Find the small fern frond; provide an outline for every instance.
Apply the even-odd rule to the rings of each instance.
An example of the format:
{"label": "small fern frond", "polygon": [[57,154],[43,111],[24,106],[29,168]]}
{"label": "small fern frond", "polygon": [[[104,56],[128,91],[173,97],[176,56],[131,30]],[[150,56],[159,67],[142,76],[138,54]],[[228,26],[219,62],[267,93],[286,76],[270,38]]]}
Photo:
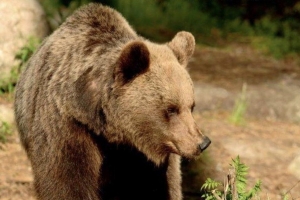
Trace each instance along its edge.
{"label": "small fern frond", "polygon": [[237,192],[240,197],[245,195],[245,189],[247,184],[247,180],[246,176],[248,173],[248,169],[249,169],[245,164],[241,163],[240,158],[238,155],[235,159],[232,159],[231,167],[233,167],[235,171],[236,184]]}
{"label": "small fern frond", "polygon": [[202,184],[201,190],[206,190],[210,191],[216,189],[219,185],[220,187],[221,183],[211,179],[212,178],[207,178],[207,179],[203,185]]}
{"label": "small fern frond", "polygon": [[[256,200],[260,200],[258,195],[261,190],[261,182],[259,179],[253,187],[253,188],[248,191],[246,190],[247,186],[247,180],[246,176],[248,173],[248,168],[245,164],[241,163],[239,155],[234,160],[233,158],[230,167],[229,172],[226,179],[224,180],[224,184],[208,178],[205,182],[201,188],[201,190],[205,190],[205,194],[201,196],[206,200],[250,200],[256,198]],[[223,185],[223,190],[218,190],[218,187]],[[283,200],[288,200],[287,194]]]}
{"label": "small fern frond", "polygon": [[261,190],[261,185],[262,183],[259,179],[251,190],[250,188],[250,190],[246,196],[246,198],[244,199],[249,200],[251,199],[258,194]]}

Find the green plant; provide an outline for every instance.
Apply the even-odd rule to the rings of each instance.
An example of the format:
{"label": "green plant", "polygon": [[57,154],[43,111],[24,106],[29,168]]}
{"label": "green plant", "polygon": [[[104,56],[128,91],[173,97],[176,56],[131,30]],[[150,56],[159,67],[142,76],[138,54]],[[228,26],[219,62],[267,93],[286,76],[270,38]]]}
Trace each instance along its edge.
{"label": "green plant", "polygon": [[227,176],[227,180],[226,178],[223,184],[220,182],[208,178],[205,182],[201,188],[201,190],[204,190],[205,192],[202,197],[206,200],[249,200],[257,196],[261,189],[261,182],[259,179],[256,183],[250,190],[246,191],[247,185],[247,180],[246,176],[248,173],[248,168],[245,164],[241,163],[239,156],[232,160],[231,167]]}
{"label": "green plant", "polygon": [[[282,58],[287,55],[292,54],[300,54],[300,43],[299,39],[300,33],[299,29],[300,27],[300,22],[297,20],[288,18],[279,20],[277,19],[271,18],[271,16],[265,16],[257,21],[253,29],[255,33],[255,37],[254,37],[252,42],[254,46],[266,53],[272,55],[276,58]],[[261,39],[257,40],[257,37]]]}
{"label": "green plant", "polygon": [[[200,43],[213,46],[220,46],[224,45],[224,41],[233,42],[238,42],[246,37],[247,42],[260,50],[277,58],[281,58],[292,55],[299,55],[300,51],[300,21],[296,18],[287,13],[285,17],[274,16],[273,12],[267,12],[260,17],[256,18],[255,22],[250,22],[245,19],[246,8],[240,5],[230,6],[223,2],[216,0],[207,1],[191,0],[187,1],[181,0],[128,0],[124,1],[118,0],[40,0],[46,12],[49,23],[54,31],[77,7],[92,1],[107,4],[113,7],[122,13],[127,20],[134,26],[138,33],[150,39],[154,39],[158,41],[165,41],[170,39],[177,31],[184,30],[192,32]],[[299,2],[290,8],[295,13],[299,13]]]}
{"label": "green plant", "polygon": [[194,0],[189,1],[179,0],[168,0],[165,6],[164,18],[166,26],[170,28],[175,31],[185,30],[194,33],[195,35],[200,33],[202,34],[209,35],[212,28],[217,26],[217,22],[215,18],[204,12],[198,9],[198,2]]}
{"label": "green plant", "polygon": [[11,69],[9,76],[7,78],[0,80],[0,94],[9,93],[9,94],[13,93],[14,89],[14,87],[18,79],[20,73],[25,66],[27,62],[31,56],[37,48],[40,43],[40,40],[35,37],[30,37],[25,45],[17,52],[15,57],[19,62],[19,64]]}
{"label": "green plant", "polygon": [[7,140],[7,136],[12,134],[12,130],[10,125],[7,122],[3,121],[1,122],[0,123],[0,143],[5,143]]}
{"label": "green plant", "polygon": [[20,62],[19,66],[17,67],[17,71],[13,71],[11,72],[15,75],[19,73],[22,69],[31,56],[35,51],[39,45],[40,44],[40,40],[36,37],[32,37],[34,36],[30,37],[29,37],[26,44],[17,52],[16,57]]}
{"label": "green plant", "polygon": [[230,122],[234,123],[232,124],[240,125],[244,123],[245,121],[245,115],[247,107],[246,94],[247,85],[248,84],[244,83],[242,88],[242,92],[241,94],[236,101],[235,104],[233,111],[230,117]]}
{"label": "green plant", "polygon": [[286,194],[284,195],[283,196],[283,200],[289,200],[289,196]]}
{"label": "green plant", "polygon": [[75,10],[79,7],[92,1],[93,0],[40,0],[40,2],[44,9],[46,13],[47,19],[49,23],[50,27],[53,31],[57,28],[58,28],[60,24],[62,24],[69,15]]}
{"label": "green plant", "polygon": [[146,25],[149,26],[157,26],[161,25],[162,21],[162,13],[161,11],[155,2],[156,1],[140,0],[139,1],[133,0],[122,1],[118,0],[120,1],[116,1],[115,5],[117,10],[121,12],[128,21],[136,27],[142,27]]}

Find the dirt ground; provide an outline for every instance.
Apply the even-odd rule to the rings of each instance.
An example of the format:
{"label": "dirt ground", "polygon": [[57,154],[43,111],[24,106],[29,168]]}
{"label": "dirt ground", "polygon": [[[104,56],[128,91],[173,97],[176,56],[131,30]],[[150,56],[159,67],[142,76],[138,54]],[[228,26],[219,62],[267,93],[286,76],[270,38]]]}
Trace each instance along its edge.
{"label": "dirt ground", "polygon": [[[242,162],[249,166],[249,186],[253,186],[258,179],[262,181],[261,199],[283,199],[281,195],[287,193],[290,199],[300,199],[300,90],[300,65],[295,61],[287,60],[279,61],[261,54],[246,46],[234,44],[225,49],[205,48],[198,48],[190,65],[190,71],[195,83],[196,109],[196,118],[199,126],[213,141],[207,151],[199,161],[191,161],[186,164],[186,172],[184,181],[185,191],[192,194],[187,199],[200,199],[195,194],[199,189],[205,178],[210,177],[223,182],[225,175],[227,175],[231,159],[239,155]],[[228,122],[236,101],[240,96],[243,85],[247,85],[246,96],[246,109],[244,125],[235,125]]]}
{"label": "dirt ground", "polygon": [[[231,159],[239,155],[243,163],[250,167],[248,177],[250,187],[259,179],[263,182],[260,198],[273,200],[282,199],[282,194],[287,193],[292,200],[300,199],[300,123],[300,65],[293,61],[288,60],[280,61],[261,55],[250,48],[240,45],[233,45],[225,49],[219,49],[203,47],[198,47],[190,65],[190,72],[195,84],[196,107],[195,112],[196,121],[200,127],[211,139],[212,143],[206,152],[195,161],[183,161],[184,189],[186,199],[200,199],[200,188],[204,180],[208,177],[221,181],[227,173]],[[1,145],[0,154],[0,200],[29,200],[33,199],[31,167],[22,149],[16,131],[8,139],[6,145]],[[247,84],[247,110],[243,125],[235,125],[228,121],[236,100],[239,96],[243,84]],[[1,100],[0,104],[11,106],[11,102]]]}

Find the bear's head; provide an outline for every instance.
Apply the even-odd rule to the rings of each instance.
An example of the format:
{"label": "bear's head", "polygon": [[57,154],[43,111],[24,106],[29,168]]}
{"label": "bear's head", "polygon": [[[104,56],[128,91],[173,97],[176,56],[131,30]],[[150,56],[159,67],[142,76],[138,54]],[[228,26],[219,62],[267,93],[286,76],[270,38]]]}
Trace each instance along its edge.
{"label": "bear's head", "polygon": [[110,142],[125,143],[134,146],[156,164],[160,164],[171,152],[189,158],[197,155],[209,146],[210,140],[202,134],[196,124],[192,114],[195,103],[194,98],[193,83],[186,69],[187,64],[194,51],[195,45],[194,37],[189,32],[178,32],[172,41],[166,44],[156,44],[143,40],[132,41],[125,45],[122,50],[116,63],[113,73],[113,82],[111,88],[108,102],[103,106],[107,126],[105,132],[105,136]]}

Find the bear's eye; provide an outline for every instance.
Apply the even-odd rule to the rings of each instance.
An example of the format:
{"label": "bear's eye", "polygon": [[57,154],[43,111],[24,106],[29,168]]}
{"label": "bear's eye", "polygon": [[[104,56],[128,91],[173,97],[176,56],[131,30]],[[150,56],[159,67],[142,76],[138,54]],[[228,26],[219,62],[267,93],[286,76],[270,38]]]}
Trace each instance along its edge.
{"label": "bear's eye", "polygon": [[169,117],[179,114],[179,110],[178,107],[174,106],[171,106],[167,108],[167,116]]}

